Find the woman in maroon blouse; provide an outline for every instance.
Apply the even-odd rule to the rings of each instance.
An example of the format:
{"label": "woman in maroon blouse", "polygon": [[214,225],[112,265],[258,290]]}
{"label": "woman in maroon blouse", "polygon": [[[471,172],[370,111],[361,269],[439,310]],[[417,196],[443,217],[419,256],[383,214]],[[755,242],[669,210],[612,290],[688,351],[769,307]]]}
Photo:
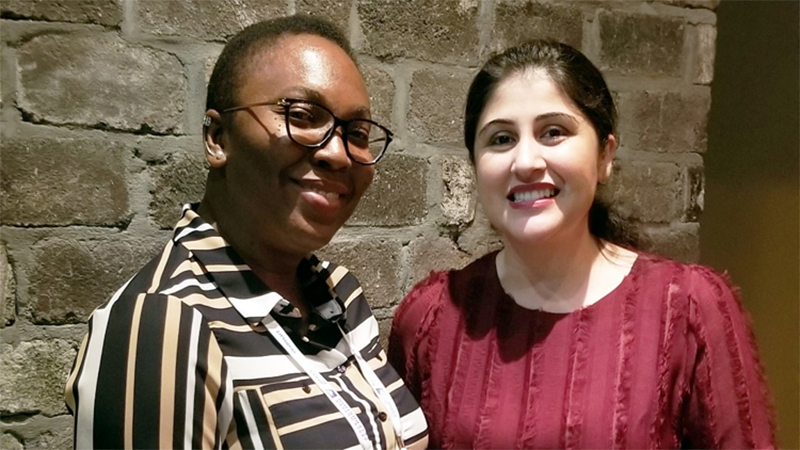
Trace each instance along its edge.
{"label": "woman in maroon blouse", "polygon": [[535,40],[492,57],[475,78],[468,94],[464,135],[476,173],[479,199],[488,219],[504,240],[504,249],[481,258],[462,270],[434,273],[414,288],[397,309],[390,341],[390,359],[423,406],[430,428],[430,444],[436,448],[774,448],[772,412],[747,317],[728,281],[704,266],[688,265],[632,250],[633,242],[595,197],[597,186],[609,178],[617,144],[614,132],[616,112],[612,97],[601,74],[582,53],[564,44]]}

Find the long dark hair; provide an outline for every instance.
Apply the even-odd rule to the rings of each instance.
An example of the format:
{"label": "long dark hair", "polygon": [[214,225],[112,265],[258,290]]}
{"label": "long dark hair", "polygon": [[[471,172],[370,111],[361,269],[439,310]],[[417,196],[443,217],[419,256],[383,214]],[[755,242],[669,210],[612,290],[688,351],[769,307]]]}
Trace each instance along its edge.
{"label": "long dark hair", "polygon": [[[581,52],[566,44],[548,40],[533,40],[496,54],[489,59],[472,81],[467,97],[464,126],[464,141],[474,165],[474,147],[478,121],[488,101],[499,84],[511,75],[528,70],[543,70],[592,124],[600,143],[599,152],[605,147],[609,135],[614,135],[617,118],[617,112],[612,96],[600,71]],[[632,226],[617,215],[609,205],[595,197],[589,213],[589,229],[593,236],[624,246],[635,248],[639,246],[639,236]]]}

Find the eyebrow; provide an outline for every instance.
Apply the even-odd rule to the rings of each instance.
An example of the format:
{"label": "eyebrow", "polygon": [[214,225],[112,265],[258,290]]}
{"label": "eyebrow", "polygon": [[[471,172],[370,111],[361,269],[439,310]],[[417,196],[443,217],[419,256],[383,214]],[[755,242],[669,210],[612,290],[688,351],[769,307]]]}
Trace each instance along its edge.
{"label": "eyebrow", "polygon": [[[332,109],[331,105],[325,101],[324,97],[319,91],[303,86],[295,86],[287,90],[288,94],[284,97],[291,98],[296,98],[310,101],[321,105],[329,109]],[[371,112],[369,107],[360,107],[348,114],[348,118],[358,117],[359,118],[371,118]]]}
{"label": "eyebrow", "polygon": [[[579,122],[573,115],[561,112],[550,112],[548,113],[541,114],[535,117],[536,121],[552,118],[566,118],[578,126]],[[487,123],[482,127],[478,131],[477,135],[480,136],[486,129],[492,125],[497,124],[510,124],[514,122],[513,120],[505,118],[499,118],[491,121]]]}

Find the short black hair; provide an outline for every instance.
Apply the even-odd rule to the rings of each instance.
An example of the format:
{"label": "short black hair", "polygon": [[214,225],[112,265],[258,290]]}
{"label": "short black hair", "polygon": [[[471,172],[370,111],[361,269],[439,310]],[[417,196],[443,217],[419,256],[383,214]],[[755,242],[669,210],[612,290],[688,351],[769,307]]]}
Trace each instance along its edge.
{"label": "short black hair", "polygon": [[230,38],[217,59],[208,84],[206,103],[206,109],[213,109],[220,111],[234,106],[236,87],[241,84],[241,77],[250,67],[250,63],[254,58],[256,53],[267,49],[273,45],[282,37],[289,35],[314,35],[322,37],[338,45],[355,63],[355,59],[349,41],[338,27],[326,20],[306,15],[293,15],[263,21],[248,26]]}

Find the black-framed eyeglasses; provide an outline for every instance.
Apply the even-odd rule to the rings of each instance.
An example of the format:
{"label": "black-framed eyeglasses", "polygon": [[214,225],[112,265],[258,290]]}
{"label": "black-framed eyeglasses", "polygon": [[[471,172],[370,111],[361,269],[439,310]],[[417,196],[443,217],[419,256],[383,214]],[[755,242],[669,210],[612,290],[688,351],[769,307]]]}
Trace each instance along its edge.
{"label": "black-framed eyeglasses", "polygon": [[343,131],[343,140],[346,153],[351,160],[362,165],[373,165],[383,156],[394,134],[387,128],[370,119],[360,119],[344,120],[337,117],[328,109],[312,101],[288,98],[283,98],[277,101],[257,103],[224,109],[222,113],[244,110],[260,106],[283,106],[286,127],[289,138],[295,143],[308,149],[317,149],[326,145],[332,138],[337,127],[341,126]]}

